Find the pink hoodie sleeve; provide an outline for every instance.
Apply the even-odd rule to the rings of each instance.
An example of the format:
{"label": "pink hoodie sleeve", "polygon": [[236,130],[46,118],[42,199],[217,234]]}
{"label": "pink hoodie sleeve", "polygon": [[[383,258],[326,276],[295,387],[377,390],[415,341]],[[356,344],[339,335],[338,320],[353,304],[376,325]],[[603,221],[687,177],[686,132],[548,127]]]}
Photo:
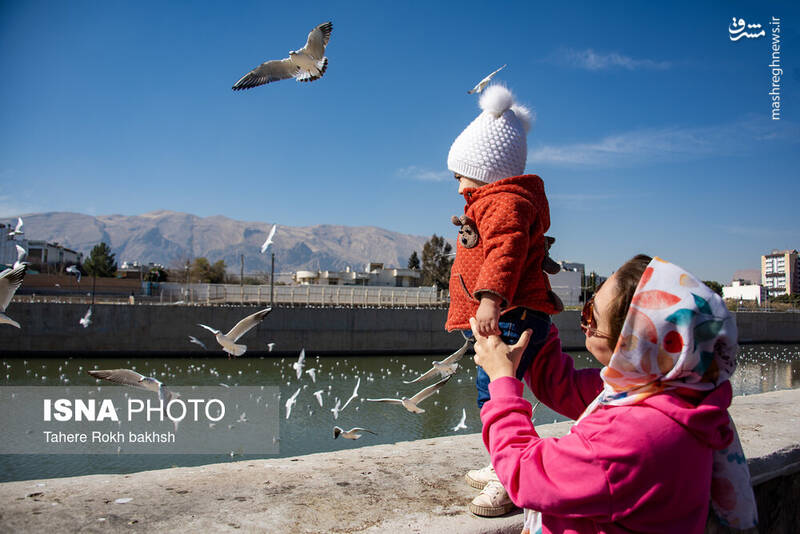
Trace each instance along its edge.
{"label": "pink hoodie sleeve", "polygon": [[524,378],[536,398],[551,409],[571,419],[577,419],[600,392],[603,386],[598,368],[575,370],[572,358],[562,351],[557,327],[553,324],[544,345],[535,358]]}
{"label": "pink hoodie sleeve", "polygon": [[492,381],[489,386],[491,398],[481,410],[484,443],[489,451],[497,474],[515,505],[565,517],[578,517],[603,521],[611,521],[612,514],[611,493],[604,466],[599,462],[591,444],[579,433],[571,433],[561,438],[539,438],[531,422],[531,404],[522,397],[522,383],[511,377],[504,377]]}

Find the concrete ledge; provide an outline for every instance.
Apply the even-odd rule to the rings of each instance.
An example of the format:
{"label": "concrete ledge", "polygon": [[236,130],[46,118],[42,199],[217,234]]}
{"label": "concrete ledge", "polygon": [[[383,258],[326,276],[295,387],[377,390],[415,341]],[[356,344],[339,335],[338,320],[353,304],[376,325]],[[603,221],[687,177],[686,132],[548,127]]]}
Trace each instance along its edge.
{"label": "concrete ledge", "polygon": [[[465,507],[477,492],[462,482],[465,471],[487,464],[488,456],[477,433],[288,458],[238,462],[119,475],[101,475],[0,484],[0,532],[106,532],[126,529],[142,531],[274,532],[411,533],[519,533],[522,521],[520,512],[496,519],[482,519],[471,515]],[[736,398],[731,409],[757,486],[762,532],[790,532],[795,527],[800,496],[800,390],[788,390]],[[565,435],[572,423],[566,422],[536,427],[542,436]],[[127,504],[115,504],[115,498],[132,498]],[[725,532],[711,522],[709,532]]]}

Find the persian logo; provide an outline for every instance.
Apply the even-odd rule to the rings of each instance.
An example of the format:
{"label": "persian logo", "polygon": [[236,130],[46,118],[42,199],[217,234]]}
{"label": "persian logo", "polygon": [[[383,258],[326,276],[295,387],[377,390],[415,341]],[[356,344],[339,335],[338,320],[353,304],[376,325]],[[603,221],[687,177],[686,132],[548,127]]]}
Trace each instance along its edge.
{"label": "persian logo", "polygon": [[731,25],[728,28],[730,41],[737,41],[744,37],[751,39],[763,37],[766,35],[765,31],[760,24],[746,24],[744,20],[745,19],[733,17]]}

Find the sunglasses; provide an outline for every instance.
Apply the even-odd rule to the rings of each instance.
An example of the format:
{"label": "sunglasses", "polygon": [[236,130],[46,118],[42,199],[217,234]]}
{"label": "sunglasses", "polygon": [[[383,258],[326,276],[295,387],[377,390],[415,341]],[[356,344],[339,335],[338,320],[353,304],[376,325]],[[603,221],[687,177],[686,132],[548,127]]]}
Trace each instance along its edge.
{"label": "sunglasses", "polygon": [[581,319],[580,326],[584,333],[589,337],[593,336],[604,339],[613,339],[613,336],[604,333],[596,329],[597,324],[594,315],[594,297],[591,297],[584,305],[581,314]]}

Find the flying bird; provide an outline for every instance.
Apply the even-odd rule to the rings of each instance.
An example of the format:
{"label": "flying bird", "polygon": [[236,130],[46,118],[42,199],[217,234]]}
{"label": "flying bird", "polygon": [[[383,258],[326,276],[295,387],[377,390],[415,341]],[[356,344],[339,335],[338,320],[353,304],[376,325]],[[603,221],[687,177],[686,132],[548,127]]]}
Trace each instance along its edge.
{"label": "flying bird", "polygon": [[504,65],[487,76],[478,83],[472,90],[468,91],[468,94],[481,93],[483,89],[487,86],[494,76],[500,71],[507,66],[505,63]]}
{"label": "flying bird", "polygon": [[5,313],[6,309],[18,288],[21,286],[27,267],[25,264],[13,267],[12,269],[7,269],[0,273],[0,324],[9,324],[20,329],[20,324],[9,317]]}
{"label": "flying bird", "polygon": [[23,220],[19,216],[18,219],[15,229],[8,234],[9,236],[13,236],[20,235],[24,234],[24,231],[22,231],[23,224]]}
{"label": "flying bird", "polygon": [[305,371],[305,373],[309,375],[312,379],[312,382],[315,383],[316,381],[316,370],[315,368],[311,368]]}
{"label": "flying bird", "polygon": [[200,346],[205,350],[208,350],[205,344],[194,336],[189,335],[188,337],[190,342],[196,344]]}
{"label": "flying bird", "polygon": [[297,361],[292,363],[292,367],[295,369],[296,373],[297,379],[301,378],[305,364],[305,349],[303,348],[300,353]]}
{"label": "flying bird", "polygon": [[274,341],[269,343],[267,343],[268,352],[272,352],[275,345]]}
{"label": "flying bird", "polygon": [[[115,369],[111,370],[88,370],[88,374],[95,378],[150,391],[158,394],[159,400],[162,401],[162,408],[165,414],[167,413],[167,406],[171,400],[179,397],[180,395],[167,389],[164,384],[155,378],[150,377],[146,377],[135,371],[127,369]],[[174,429],[177,431],[178,421],[173,420]]]}
{"label": "flying bird", "polygon": [[22,265],[29,265],[25,260],[27,257],[27,252],[24,248],[17,244],[15,245],[17,252],[17,259],[14,264],[12,268],[17,268]]}
{"label": "flying bird", "polygon": [[77,283],[80,283],[81,277],[81,272],[78,268],[78,267],[74,265],[71,265],[67,267],[65,271],[71,275],[75,275],[77,279]]}
{"label": "flying bird", "polygon": [[323,407],[323,403],[322,396],[323,390],[319,390],[313,393],[319,404],[320,407]]}
{"label": "flying bird", "polygon": [[453,431],[457,431],[462,429],[466,429],[468,428],[466,424],[465,425],[466,417],[465,409],[463,408],[462,408],[462,415],[461,419],[458,424],[454,427],[453,426]]}
{"label": "flying bird", "polygon": [[462,347],[442,361],[436,361],[432,362],[432,368],[423,374],[410,381],[404,381],[404,383],[409,384],[434,377],[435,375],[440,374],[442,378],[449,376],[456,372],[458,365],[458,361],[463,357],[467,350],[471,341],[470,339],[467,339]]}
{"label": "flying bird", "polygon": [[268,248],[273,242],[273,238],[275,234],[277,228],[277,224],[275,224],[269,233],[267,238],[261,247],[261,254],[265,253]]}
{"label": "flying bird", "polygon": [[403,397],[399,399],[384,398],[378,399],[366,399],[367,401],[374,402],[381,402],[401,405],[411,412],[416,413],[423,413],[426,411],[418,407],[418,404],[432,395],[446,384],[452,377],[451,375],[430,386],[425,388],[410,398]]}
{"label": "flying bird", "polygon": [[335,406],[331,410],[334,416],[334,419],[338,419],[339,412],[341,411],[341,403],[340,399],[336,398],[335,402]]}
{"label": "flying bird", "polygon": [[298,388],[296,392],[288,399],[285,404],[286,410],[286,419],[289,419],[291,411],[302,388]]}
{"label": "flying bird", "polygon": [[279,60],[271,60],[263,63],[238,80],[232,87],[233,91],[247,89],[283,79],[294,78],[299,82],[309,82],[321,78],[327,69],[328,59],[324,56],[325,48],[329,42],[333,24],[329,21],[321,24],[314,28],[308,35],[306,45],[298,51],[289,51],[289,57]]}
{"label": "flying bird", "polygon": [[350,402],[356,398],[358,398],[358,391],[360,384],[360,377],[358,377],[357,382],[355,386],[352,394],[350,397],[342,407],[341,410],[342,411],[348,406]]}
{"label": "flying bird", "polygon": [[243,344],[236,344],[236,341],[258,324],[271,312],[271,308],[266,308],[250,315],[241,320],[225,335],[221,331],[203,324],[198,325],[214,333],[217,341],[222,347],[224,351],[229,354],[228,358],[230,359],[231,355],[236,356],[240,356],[246,352],[247,346]]}
{"label": "flying bird", "polygon": [[336,439],[340,436],[344,438],[349,439],[356,440],[362,437],[362,432],[367,432],[377,436],[376,432],[363,428],[356,427],[346,431],[341,428],[335,425],[333,431],[334,435],[334,439]]}
{"label": "flying bird", "polygon": [[85,315],[79,321],[80,324],[85,328],[86,328],[91,325],[92,307],[90,306],[87,311]]}

